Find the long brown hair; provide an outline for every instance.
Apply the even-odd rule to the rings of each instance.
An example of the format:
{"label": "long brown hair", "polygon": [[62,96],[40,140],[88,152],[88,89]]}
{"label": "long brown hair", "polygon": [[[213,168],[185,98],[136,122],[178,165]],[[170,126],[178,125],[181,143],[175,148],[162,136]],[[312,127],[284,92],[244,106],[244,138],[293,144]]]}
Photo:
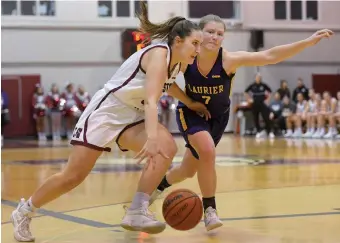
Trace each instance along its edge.
{"label": "long brown hair", "polygon": [[170,46],[173,42],[175,37],[178,36],[182,39],[190,35],[193,30],[201,30],[199,26],[195,23],[186,19],[183,17],[178,17],[178,16],[171,18],[164,22],[160,24],[154,24],[149,21],[148,16],[147,5],[145,1],[140,1],[140,10],[141,8],[140,14],[137,15],[140,21],[140,31],[143,33],[148,34],[149,38],[148,42],[155,39],[161,39],[162,41],[166,41]]}

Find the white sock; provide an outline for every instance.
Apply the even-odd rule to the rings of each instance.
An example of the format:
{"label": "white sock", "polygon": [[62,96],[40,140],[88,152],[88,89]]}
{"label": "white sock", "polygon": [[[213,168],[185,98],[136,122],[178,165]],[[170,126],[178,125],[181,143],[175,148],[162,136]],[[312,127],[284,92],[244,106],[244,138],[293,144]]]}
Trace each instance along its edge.
{"label": "white sock", "polygon": [[150,195],[147,194],[142,192],[136,192],[136,193],[133,200],[131,205],[129,209],[132,210],[138,209],[138,208],[142,207],[143,203],[145,202],[149,202],[150,198]]}
{"label": "white sock", "polygon": [[31,196],[27,202],[27,206],[29,207],[32,212],[34,212],[38,209],[33,205],[31,198]]}

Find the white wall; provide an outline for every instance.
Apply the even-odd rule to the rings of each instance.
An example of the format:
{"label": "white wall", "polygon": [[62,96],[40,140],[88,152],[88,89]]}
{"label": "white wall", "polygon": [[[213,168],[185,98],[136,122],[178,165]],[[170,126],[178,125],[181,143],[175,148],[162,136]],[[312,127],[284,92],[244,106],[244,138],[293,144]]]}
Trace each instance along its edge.
{"label": "white wall", "polygon": [[63,62],[72,63],[94,63],[117,62],[121,62],[120,45],[120,32],[107,30],[108,31],[84,30],[77,29],[69,30],[41,29],[29,30],[6,29],[2,31],[2,53],[1,55],[3,63],[22,63],[26,64],[35,63]]}
{"label": "white wall", "polygon": [[[56,17],[38,17],[10,16],[2,17],[2,55],[2,74],[41,74],[43,84],[47,89],[53,82],[60,82],[60,86],[64,85],[67,80],[77,84],[83,84],[92,94],[106,82],[114,73],[121,63],[120,34],[121,30],[128,27],[138,27],[138,21],[135,17],[123,18],[97,18],[97,1],[56,1]],[[241,29],[232,29],[228,30],[223,46],[230,51],[249,50],[250,28],[259,28],[265,30],[265,49],[306,38],[313,33],[315,29],[323,27],[334,28],[340,31],[340,2],[324,1],[320,2],[320,21],[315,22],[307,21],[275,21],[273,1],[242,1],[241,6],[243,26]],[[324,41],[317,46],[310,48],[299,55],[290,59],[283,63],[273,66],[261,67],[261,72],[265,81],[274,89],[278,88],[280,79],[287,79],[289,86],[294,88],[297,77],[302,77],[309,87],[311,83],[311,74],[316,73],[337,73],[340,66],[340,36],[338,31],[333,39]],[[188,10],[186,1],[149,1],[150,20],[158,22],[166,20],[170,15],[179,15],[187,17]],[[237,73],[233,92],[243,92],[246,86],[253,81],[256,68],[240,68]],[[183,85],[183,78],[179,77],[179,82]]]}
{"label": "white wall", "polygon": [[[241,1],[241,6],[243,26],[247,28],[251,28],[276,29],[314,29],[324,28],[335,29],[340,29],[340,1],[325,1],[321,0],[323,1],[318,1],[319,11],[318,21],[310,20],[275,20],[274,15],[274,1]],[[289,5],[289,1],[287,1],[287,7]]]}

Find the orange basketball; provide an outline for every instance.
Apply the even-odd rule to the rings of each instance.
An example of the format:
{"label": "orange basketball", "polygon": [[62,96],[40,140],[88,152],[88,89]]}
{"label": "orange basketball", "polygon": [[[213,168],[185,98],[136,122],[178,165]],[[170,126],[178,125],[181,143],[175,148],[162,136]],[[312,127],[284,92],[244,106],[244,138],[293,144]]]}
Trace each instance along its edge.
{"label": "orange basketball", "polygon": [[168,225],[177,230],[185,231],[194,228],[200,221],[202,217],[203,213],[203,209],[202,202],[198,195],[190,190],[184,189],[179,189],[170,193],[165,199],[163,203],[162,212],[163,212],[163,216]]}

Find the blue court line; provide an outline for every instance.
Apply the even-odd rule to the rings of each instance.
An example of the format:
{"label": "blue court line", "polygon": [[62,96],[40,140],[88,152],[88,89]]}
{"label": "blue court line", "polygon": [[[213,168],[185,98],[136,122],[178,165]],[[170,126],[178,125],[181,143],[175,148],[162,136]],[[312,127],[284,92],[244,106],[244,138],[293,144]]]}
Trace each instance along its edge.
{"label": "blue court line", "polygon": [[[45,216],[48,216],[68,221],[98,228],[106,228],[110,227],[114,228],[119,227],[121,226],[118,224],[113,225],[91,220],[65,214],[64,213],[56,212],[48,210],[40,209],[41,210],[37,211]],[[318,213],[295,214],[277,215],[271,215],[259,216],[245,217],[223,218],[220,220],[225,221],[232,221],[251,220],[262,219],[285,218],[308,217],[317,216],[336,215],[340,215],[340,212],[322,212]],[[3,204],[8,206],[15,207],[17,206],[17,203],[11,201],[5,200],[1,200]],[[10,222],[6,221],[8,222],[3,222],[2,225],[10,223]],[[123,231],[118,231],[114,230],[117,232],[121,232]],[[36,217],[40,217],[42,216],[38,216]]]}
{"label": "blue court line", "polygon": [[[44,215],[72,222],[85,225],[94,227],[99,228],[103,228],[112,227],[113,225],[108,224],[96,221],[86,219],[69,215],[62,213],[52,211],[43,209],[39,209],[38,212],[39,213]],[[10,201],[1,199],[1,203],[8,206],[15,207],[17,206],[17,203]],[[6,223],[2,223],[2,224],[9,223],[11,222],[4,222]]]}
{"label": "blue court line", "polygon": [[[336,184],[315,185],[301,186],[300,185],[296,186],[278,187],[270,188],[265,188],[247,189],[235,190],[218,192],[223,194],[228,193],[234,193],[248,191],[266,190],[270,190],[282,188],[289,188],[302,187],[329,186],[334,185],[338,185],[338,183],[334,183]],[[80,208],[76,208],[74,209],[57,212],[62,214],[72,212],[81,211],[89,209],[99,208],[111,206],[122,205],[127,204],[132,202],[130,201],[126,201],[128,202],[124,202],[107,204],[92,206]],[[11,206],[13,207],[17,207],[17,203],[12,201],[4,200],[1,201],[6,201],[5,205]],[[35,216],[32,218],[37,218],[41,217],[46,216],[39,211],[37,212],[43,215],[39,215]],[[6,221],[1,223],[2,224],[6,224],[11,223],[10,221]],[[340,208],[335,208],[332,210],[340,210]],[[197,195],[201,195],[199,192]],[[161,199],[160,197],[159,200]]]}

